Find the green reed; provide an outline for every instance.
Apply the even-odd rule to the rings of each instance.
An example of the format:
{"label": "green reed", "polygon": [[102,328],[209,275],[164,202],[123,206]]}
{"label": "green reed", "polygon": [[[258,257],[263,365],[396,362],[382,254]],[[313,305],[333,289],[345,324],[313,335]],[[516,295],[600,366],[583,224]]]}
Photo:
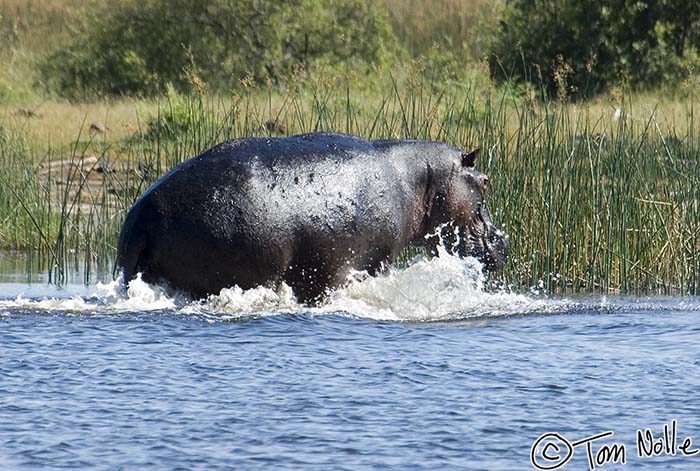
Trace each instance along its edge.
{"label": "green reed", "polygon": [[[518,290],[541,289],[551,292],[696,293],[700,270],[698,266],[700,219],[699,151],[693,99],[688,102],[684,121],[669,128],[659,122],[653,110],[635,109],[635,102],[623,102],[621,119],[593,114],[586,105],[535,101],[504,90],[479,90],[467,87],[440,91],[426,83],[389,81],[379,92],[355,91],[351,84],[341,79],[287,92],[251,90],[223,99],[172,96],[161,103],[159,115],[147,119],[130,139],[112,142],[79,136],[71,151],[50,149],[40,159],[30,153],[29,146],[5,127],[0,142],[0,242],[3,247],[36,250],[43,254],[53,281],[63,282],[71,271],[83,273],[87,282],[92,274],[112,271],[118,233],[124,216],[135,199],[156,179],[174,165],[224,139],[242,136],[274,136],[321,130],[347,132],[370,138],[414,138],[444,141],[465,149],[482,147],[478,167],[492,177],[487,202],[493,221],[511,236],[511,253],[504,273],[492,277],[495,282]],[[90,156],[98,158],[92,167],[65,166],[51,174],[40,174],[37,161],[44,163],[58,159],[83,160]],[[93,180],[96,171],[103,175],[96,187]]]}

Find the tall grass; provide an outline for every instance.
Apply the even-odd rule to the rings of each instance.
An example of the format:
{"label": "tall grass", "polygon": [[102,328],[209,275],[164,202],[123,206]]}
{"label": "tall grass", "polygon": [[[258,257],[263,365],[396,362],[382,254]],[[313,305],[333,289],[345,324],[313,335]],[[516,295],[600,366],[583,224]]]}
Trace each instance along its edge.
{"label": "tall grass", "polygon": [[30,152],[28,144],[21,134],[10,128],[0,123],[0,238],[5,246],[17,248],[38,248],[46,244],[48,240],[42,230],[50,222],[46,219],[50,213],[47,207],[47,200],[42,193],[42,189],[36,180],[34,168],[27,157]]}
{"label": "tall grass", "polygon": [[419,0],[381,0],[387,11],[393,29],[401,44],[414,54],[421,54],[437,44],[441,45],[450,44],[456,48],[464,45],[473,58],[481,58],[485,52],[483,48],[490,33],[489,29],[497,22],[498,14],[503,7],[504,2],[497,0],[434,0],[430,2]]}
{"label": "tall grass", "polygon": [[[477,165],[492,178],[487,201],[494,222],[511,235],[511,252],[505,271],[495,280],[519,290],[541,288],[551,292],[696,293],[699,277],[700,186],[699,145],[695,115],[696,98],[688,99],[682,121],[667,125],[648,109],[637,110],[633,101],[622,102],[620,119],[594,112],[588,106],[516,98],[511,92],[468,88],[439,92],[420,82],[389,82],[377,96],[355,92],[347,82],[340,80],[284,93],[270,90],[252,90],[224,99],[171,97],[130,139],[111,142],[78,139],[69,158],[79,161],[99,150],[94,167],[71,167],[61,175],[39,176],[37,167],[29,164],[20,138],[11,136],[0,141],[2,191],[0,195],[1,242],[4,247],[37,249],[46,255],[53,280],[63,281],[71,270],[109,272],[113,264],[117,234],[127,210],[139,194],[167,169],[226,138],[256,135],[284,135],[317,130],[335,130],[373,138],[416,138],[444,141],[465,149],[481,146],[482,153]],[[98,170],[104,175],[97,187],[90,180]],[[49,150],[41,160],[46,162],[59,157]]]}

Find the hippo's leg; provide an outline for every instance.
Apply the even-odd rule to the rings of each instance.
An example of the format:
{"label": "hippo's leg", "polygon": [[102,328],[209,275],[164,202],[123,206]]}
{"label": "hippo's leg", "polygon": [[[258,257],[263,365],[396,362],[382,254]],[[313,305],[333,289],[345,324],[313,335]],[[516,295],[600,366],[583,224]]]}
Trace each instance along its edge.
{"label": "hippo's leg", "polygon": [[326,293],[328,288],[332,287],[336,284],[334,269],[328,266],[328,262],[314,262],[312,256],[303,260],[295,260],[291,262],[284,275],[284,280],[292,289],[297,299],[301,302],[307,304],[311,304],[318,303]]}

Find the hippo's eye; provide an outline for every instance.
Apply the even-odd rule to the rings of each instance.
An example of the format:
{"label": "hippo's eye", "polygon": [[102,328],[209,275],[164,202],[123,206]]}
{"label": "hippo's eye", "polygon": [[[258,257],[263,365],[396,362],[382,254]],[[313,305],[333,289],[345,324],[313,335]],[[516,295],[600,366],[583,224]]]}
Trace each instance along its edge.
{"label": "hippo's eye", "polygon": [[488,186],[489,182],[489,180],[488,176],[485,175],[481,175],[480,178],[481,187],[483,192],[485,192]]}

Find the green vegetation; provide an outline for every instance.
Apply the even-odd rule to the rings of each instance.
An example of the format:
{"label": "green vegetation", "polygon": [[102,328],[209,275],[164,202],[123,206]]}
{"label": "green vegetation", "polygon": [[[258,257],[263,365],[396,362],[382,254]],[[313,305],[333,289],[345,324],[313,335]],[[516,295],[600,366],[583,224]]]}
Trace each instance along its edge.
{"label": "green vegetation", "polygon": [[327,76],[348,76],[356,86],[370,87],[387,76],[419,64],[431,81],[464,83],[479,62],[488,61],[489,75],[497,81],[527,84],[553,98],[586,98],[619,86],[640,90],[663,86],[668,91],[697,80],[700,55],[700,4],[675,0],[603,1],[545,0],[438,0],[429,3],[416,0],[287,0],[273,3],[254,0],[121,0],[107,4],[93,0],[1,0],[0,11],[0,59],[9,65],[0,75],[0,102],[26,102],[28,98],[56,97],[88,101],[103,97],[155,97],[171,87],[181,93],[231,93],[252,83],[286,89]]}
{"label": "green vegetation", "polygon": [[109,3],[94,12],[86,27],[69,46],[50,55],[42,67],[42,81],[61,96],[72,98],[129,95],[153,96],[163,92],[169,84],[182,93],[212,88],[219,91],[238,87],[241,81],[251,80],[257,83],[283,83],[297,78],[300,73],[310,73],[320,64],[364,69],[385,64],[394,49],[394,39],[385,17],[373,3],[361,0],[291,0],[284,2],[261,2],[257,0],[124,0],[118,9]]}
{"label": "green vegetation", "polygon": [[482,57],[486,53],[493,28],[503,6],[500,0],[435,0],[428,2],[421,0],[381,0],[388,12],[390,23],[401,45],[415,58],[426,54],[437,45],[466,52],[463,58],[471,61]]}
{"label": "green vegetation", "polygon": [[[331,129],[373,137],[413,137],[445,141],[464,148],[480,145],[484,150],[480,166],[494,181],[487,201],[494,220],[512,235],[512,253],[501,282],[523,290],[541,284],[549,290],[695,293],[700,276],[700,206],[700,171],[697,166],[698,142],[693,101],[688,103],[683,128],[688,131],[680,136],[650,112],[645,119],[633,119],[623,113],[619,120],[603,119],[586,107],[524,100],[498,92],[483,97],[475,90],[434,94],[423,82],[387,85],[375,105],[367,108],[364,98],[339,83],[317,89],[261,97],[260,92],[241,94],[228,103],[178,96],[161,104],[161,113],[150,123],[157,132],[136,133],[131,139],[107,145],[98,157],[87,164],[60,166],[52,176],[16,157],[23,152],[23,143],[8,138],[0,141],[5,181],[12,182],[2,200],[4,225],[12,234],[2,234],[4,246],[37,248],[50,256],[55,277],[60,280],[71,267],[71,260],[107,265],[114,255],[116,238],[123,216],[135,198],[156,178],[178,162],[229,136],[289,134],[320,129]],[[70,161],[78,163],[90,156],[95,142],[84,142],[75,148]],[[159,131],[174,125],[177,130],[174,134]],[[632,113],[634,103],[622,103]],[[48,154],[45,163],[57,156]]]}
{"label": "green vegetation", "polygon": [[[120,223],[136,197],[168,168],[226,138],[254,135],[286,135],[324,129],[357,134],[369,138],[418,138],[444,141],[463,148],[482,147],[479,167],[492,177],[488,204],[494,221],[511,235],[513,249],[505,272],[493,281],[521,290],[539,286],[551,291],[593,291],[697,293],[700,276],[700,177],[696,84],[698,11],[689,5],[674,19],[669,0],[635,2],[633,10],[619,2],[575,2],[472,0],[381,0],[290,0],[285,2],[124,0],[109,5],[91,0],[0,0],[0,57],[9,67],[0,70],[0,248],[36,251],[56,281],[63,281],[73,270],[111,272]],[[597,94],[591,101],[569,100]]]}
{"label": "green vegetation", "polygon": [[530,83],[538,87],[543,86],[546,93],[554,97],[589,97],[609,87],[625,83],[636,88],[647,88],[665,84],[677,85],[694,73],[700,65],[700,3],[680,0],[645,0],[630,2],[615,0],[512,0],[505,9],[500,32],[495,38],[490,57],[492,71],[497,78]]}

